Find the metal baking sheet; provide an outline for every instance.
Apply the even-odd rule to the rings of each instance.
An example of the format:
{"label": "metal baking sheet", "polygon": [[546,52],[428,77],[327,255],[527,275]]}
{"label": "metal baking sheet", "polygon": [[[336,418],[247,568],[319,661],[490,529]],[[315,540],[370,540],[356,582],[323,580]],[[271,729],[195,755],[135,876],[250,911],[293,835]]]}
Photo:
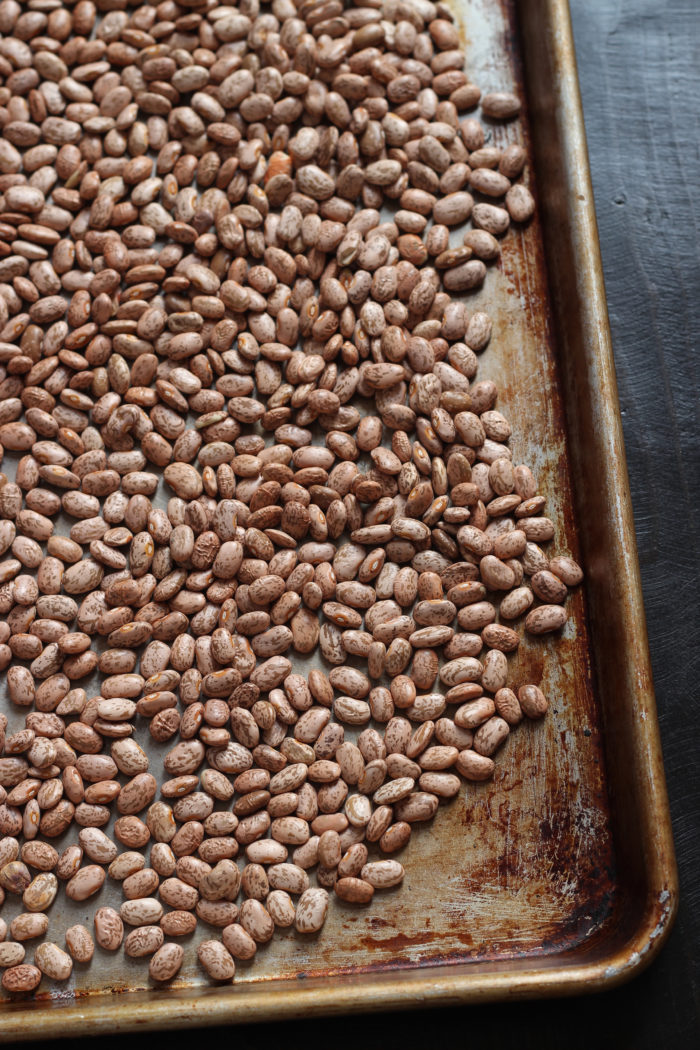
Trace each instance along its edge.
{"label": "metal baking sheet", "polygon": [[[463,30],[469,75],[485,90],[514,90],[525,99],[523,119],[515,125],[490,126],[492,143],[523,141],[534,160],[528,173],[539,203],[533,223],[502,241],[502,260],[469,304],[482,304],[494,318],[494,336],[479,365],[479,379],[492,378],[500,388],[498,407],[514,423],[513,458],[534,468],[557,531],[549,549],[582,560],[588,579],[568,601],[570,617],[561,638],[526,643],[510,661],[512,682],[538,681],[552,702],[544,722],[519,726],[499,754],[493,782],[469,785],[427,825],[415,825],[412,840],[400,858],[407,869],[402,889],[377,894],[370,908],[358,909],[333,899],[325,929],[316,939],[281,930],[250,964],[240,963],[233,985],[213,987],[199,971],[193,945],[217,932],[199,929],[188,944],[182,972],[168,989],[150,988],[145,963],[100,951],[64,985],[43,985],[31,1000],[0,1001],[0,1040],[45,1038],[79,1030],[87,1034],[238,1022],[304,1015],[595,990],[629,977],[654,956],[676,913],[677,884],[653,696],[612,358],[568,11],[566,0],[452,0]],[[50,938],[62,943],[64,929],[78,920],[90,926],[96,905],[121,903],[120,888],[108,882],[98,898],[76,905],[59,896],[51,911]],[[169,745],[153,745],[143,725],[135,736],[157,758]],[[66,844],[78,836],[75,826],[65,837]],[[8,901],[2,916],[19,911]]]}

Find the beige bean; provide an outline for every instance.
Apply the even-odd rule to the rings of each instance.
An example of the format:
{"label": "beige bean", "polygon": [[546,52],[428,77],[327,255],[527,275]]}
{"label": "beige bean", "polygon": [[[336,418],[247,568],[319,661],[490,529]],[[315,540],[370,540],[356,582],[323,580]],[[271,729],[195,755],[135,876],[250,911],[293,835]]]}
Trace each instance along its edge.
{"label": "beige bean", "polygon": [[[160,928],[165,936],[187,936],[195,931],[197,924],[197,915],[187,912],[176,910],[164,914],[160,921]],[[140,927],[130,932],[129,937],[143,930],[148,930],[150,927]]]}
{"label": "beige bean", "polygon": [[52,872],[40,872],[25,889],[23,895],[23,905],[29,912],[43,912],[52,904],[58,891],[58,880]]}
{"label": "beige bean", "polygon": [[154,955],[164,944],[164,931],[158,926],[142,926],[131,930],[124,940],[124,951],[127,956],[133,958],[141,958]]}
{"label": "beige bean", "polygon": [[152,957],[149,966],[149,976],[154,980],[159,982],[170,981],[175,977],[181,968],[184,958],[184,949],[178,944],[169,942],[158,949]]}
{"label": "beige bean", "polygon": [[291,927],[294,923],[296,911],[292,899],[285,890],[275,889],[266,897],[265,906],[273,921],[276,927],[285,928]]}
{"label": "beige bean", "polygon": [[22,963],[25,957],[25,947],[20,943],[12,941],[4,941],[0,946],[0,967],[7,968],[16,966]]}
{"label": "beige bean", "polygon": [[499,607],[499,613],[502,618],[510,620],[516,619],[529,609],[534,599],[532,592],[529,587],[523,586],[512,590],[502,598]]}
{"label": "beige bean", "polygon": [[361,878],[346,877],[337,880],[334,887],[336,894],[342,900],[354,904],[368,904],[371,900],[374,894],[374,886],[369,882]]}
{"label": "beige bean", "polygon": [[234,959],[238,959],[247,960],[253,958],[257,951],[257,943],[250,934],[240,923],[232,923],[225,926],[222,935],[223,944],[227,950]]}
{"label": "beige bean", "polygon": [[124,923],[131,926],[153,925],[158,923],[163,913],[163,908],[160,902],[154,898],[147,897],[123,902],[120,908],[119,914]]}
{"label": "beige bean", "polygon": [[227,981],[232,979],[235,973],[235,964],[232,956],[222,942],[211,940],[205,940],[198,945],[197,954],[200,963],[210,978],[217,981]]}
{"label": "beige bean", "polygon": [[523,713],[529,718],[540,718],[546,713],[548,706],[548,702],[543,692],[536,685],[523,685],[518,690],[518,700]]}
{"label": "beige bean", "polygon": [[407,821],[403,820],[390,825],[382,835],[379,840],[379,844],[381,851],[390,853],[397,851],[405,847],[411,836],[411,829],[410,825]]}
{"label": "beige bean", "polygon": [[106,906],[98,909],[94,915],[95,939],[98,945],[105,950],[114,951],[120,947],[124,936],[124,927],[120,915],[113,908]]}
{"label": "beige bean", "polygon": [[583,580],[583,572],[578,564],[571,558],[567,556],[556,556],[549,561],[549,570],[558,577],[569,587],[578,585]]}
{"label": "beige bean", "polygon": [[152,895],[157,890],[159,883],[159,875],[154,869],[150,868],[138,871],[126,877],[123,881],[123,891],[126,897],[130,899],[136,899]]}
{"label": "beige bean", "polygon": [[196,887],[189,885],[178,878],[167,878],[160,884],[159,893],[161,900],[169,906],[179,910],[192,910],[196,905],[200,895]]}
{"label": "beige bean", "polygon": [[30,940],[42,936],[47,932],[49,925],[48,917],[42,913],[21,913],[14,917],[10,924],[9,931],[12,938],[17,941],[21,941]]}
{"label": "beige bean", "polygon": [[317,933],[322,927],[325,922],[328,911],[329,899],[327,891],[320,888],[309,888],[301,896],[297,905],[295,920],[295,927],[298,933]]}
{"label": "beige bean", "polygon": [[407,777],[402,777],[385,784],[373,793],[373,801],[378,805],[392,805],[409,795],[413,789],[414,785],[414,779]]}
{"label": "beige bean", "polygon": [[99,864],[111,864],[117,856],[118,849],[115,843],[102,831],[98,828],[83,828],[78,836],[78,840],[85,854],[92,860]]}
{"label": "beige bean", "polygon": [[34,955],[34,962],[45,976],[54,981],[65,981],[71,976],[73,965],[73,958],[53,942],[45,941],[36,948]]}
{"label": "beige bean", "polygon": [[559,605],[542,605],[532,610],[525,619],[525,628],[529,633],[538,635],[562,629],[568,618],[565,608]]}
{"label": "beige bean", "polygon": [[367,882],[376,889],[385,889],[399,885],[404,879],[405,872],[403,867],[398,861],[384,860],[368,863],[362,867],[360,876],[363,881]]}
{"label": "beige bean", "polygon": [[[394,808],[394,812],[400,824],[410,824],[416,822],[420,822],[432,819],[437,811],[439,801],[436,795],[423,791],[413,793],[400,801]],[[389,824],[387,826],[379,837],[380,841],[383,837],[384,831],[388,830]],[[399,840],[403,836],[398,836]]]}
{"label": "beige bean", "polygon": [[240,910],[240,924],[256,943],[265,943],[271,939],[274,933],[274,923],[271,917],[261,902],[253,898],[249,898],[242,903]]}
{"label": "beige bean", "polygon": [[535,210],[535,201],[532,194],[528,188],[520,183],[510,187],[505,196],[505,201],[507,209],[513,221],[521,223],[527,222],[532,216]]}
{"label": "beige bean", "polygon": [[66,945],[71,956],[75,961],[83,963],[89,962],[92,958],[95,945],[88,929],[84,926],[78,924],[68,928],[65,934]]}
{"label": "beige bean", "polygon": [[559,577],[549,570],[545,569],[534,573],[531,578],[531,586],[536,596],[545,603],[550,604],[560,604],[565,602],[568,592],[567,586]]}
{"label": "beige bean", "polygon": [[7,992],[14,993],[30,992],[34,990],[40,983],[42,976],[41,970],[37,967],[25,963],[13,966],[3,972],[2,985]]}
{"label": "beige bean", "polygon": [[[304,869],[288,863],[273,864],[268,870],[269,885],[274,890],[283,890],[291,894],[301,894],[309,887],[309,879]],[[331,835],[336,833],[326,832]]]}
{"label": "beige bean", "polygon": [[71,900],[80,901],[85,900],[99,891],[103,885],[106,875],[104,869],[97,865],[87,865],[77,871],[67,883],[66,888],[66,894]]}

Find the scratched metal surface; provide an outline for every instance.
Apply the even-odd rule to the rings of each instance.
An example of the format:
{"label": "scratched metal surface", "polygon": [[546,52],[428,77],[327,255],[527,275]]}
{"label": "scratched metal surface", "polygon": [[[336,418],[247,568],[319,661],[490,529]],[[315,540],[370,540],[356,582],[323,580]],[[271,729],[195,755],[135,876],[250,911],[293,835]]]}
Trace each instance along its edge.
{"label": "scratched metal surface", "polygon": [[[250,964],[240,964],[232,994],[251,982],[416,967],[429,962],[443,964],[528,957],[540,960],[589,940],[612,913],[616,884],[602,746],[600,713],[591,682],[590,649],[583,592],[579,590],[568,601],[570,617],[561,638],[525,642],[510,663],[512,683],[539,682],[552,703],[545,721],[518,727],[498,755],[496,778],[488,784],[466,786],[455,801],[440,808],[434,823],[414,826],[413,838],[400,858],[407,869],[403,888],[377,895],[369,909],[358,909],[334,900],[322,936],[310,940],[290,931],[279,931]],[[541,230],[537,216],[525,231],[512,232],[503,242],[499,267],[490,269],[483,290],[468,298],[472,306],[486,308],[494,319],[494,337],[480,360],[478,379],[492,378],[502,391],[497,406],[515,425],[510,445],[515,460],[533,467],[557,530],[550,551],[578,555],[562,401],[553,340]],[[510,3],[463,0],[458,14],[463,23],[468,72],[484,91],[513,89],[523,95]],[[146,964],[98,951],[91,965],[76,965],[70,983],[52,986],[44,980],[36,1000],[68,1001],[71,997],[149,988]],[[96,906],[121,903],[120,886],[108,883],[94,900],[74,905],[61,894],[51,910],[49,938],[62,944],[64,929],[78,921],[90,926]],[[217,933],[203,926],[186,942],[186,961],[173,989],[207,986],[196,963],[195,943]],[[517,126],[491,126],[491,141],[501,146],[516,139],[529,143],[527,112]],[[134,736],[152,753],[152,772],[159,775],[159,757],[170,745],[154,745],[142,723]],[[2,912],[8,919],[20,909],[9,899]],[[18,1008],[0,1003],[1,1020]],[[77,840],[75,826],[59,844]],[[300,670],[311,665],[308,660],[296,660]]]}

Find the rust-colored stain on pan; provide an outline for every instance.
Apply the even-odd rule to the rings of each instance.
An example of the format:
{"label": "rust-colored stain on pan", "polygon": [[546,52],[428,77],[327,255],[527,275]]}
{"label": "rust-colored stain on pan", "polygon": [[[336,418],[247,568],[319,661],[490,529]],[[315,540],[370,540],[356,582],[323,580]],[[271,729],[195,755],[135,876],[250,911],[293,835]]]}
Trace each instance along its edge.
{"label": "rust-colored stain on pan", "polygon": [[[150,989],[141,962],[122,958],[76,970],[72,991],[0,1004],[0,1039],[43,1038],[75,1030],[93,1034],[147,1027],[168,1028],[398,1007],[580,992],[610,986],[635,972],[653,957],[672,923],[678,890],[657,728],[616,391],[569,18],[565,0],[453,0],[464,34],[469,72],[484,90],[515,89],[526,101],[520,126],[490,125],[491,140],[500,145],[520,137],[535,160],[528,177],[538,200],[538,215],[528,228],[505,239],[498,273],[470,301],[484,304],[495,320],[493,344],[481,357],[479,377],[493,379],[501,389],[498,406],[514,422],[513,459],[533,466],[556,529],[554,547],[584,561],[588,581],[570,600],[570,618],[560,639],[524,645],[511,661],[513,681],[539,683],[552,701],[546,720],[518,728],[504,747],[493,783],[470,785],[426,827],[417,827],[405,855],[406,878],[402,889],[379,895],[368,911],[334,903],[322,936],[309,940],[286,930],[225,988],[205,986],[193,960],[170,990]],[[88,919],[66,909],[65,924]]]}

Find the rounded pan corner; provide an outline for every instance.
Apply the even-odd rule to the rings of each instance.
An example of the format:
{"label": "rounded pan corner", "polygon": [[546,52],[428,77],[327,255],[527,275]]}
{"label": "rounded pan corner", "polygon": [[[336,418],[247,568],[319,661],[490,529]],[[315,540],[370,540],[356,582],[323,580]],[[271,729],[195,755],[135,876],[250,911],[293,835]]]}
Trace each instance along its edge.
{"label": "rounded pan corner", "polygon": [[657,957],[669,936],[677,915],[679,902],[679,889],[675,860],[672,859],[668,880],[662,887],[650,889],[643,918],[633,936],[607,959],[596,990],[608,990],[628,982],[643,972]]}

